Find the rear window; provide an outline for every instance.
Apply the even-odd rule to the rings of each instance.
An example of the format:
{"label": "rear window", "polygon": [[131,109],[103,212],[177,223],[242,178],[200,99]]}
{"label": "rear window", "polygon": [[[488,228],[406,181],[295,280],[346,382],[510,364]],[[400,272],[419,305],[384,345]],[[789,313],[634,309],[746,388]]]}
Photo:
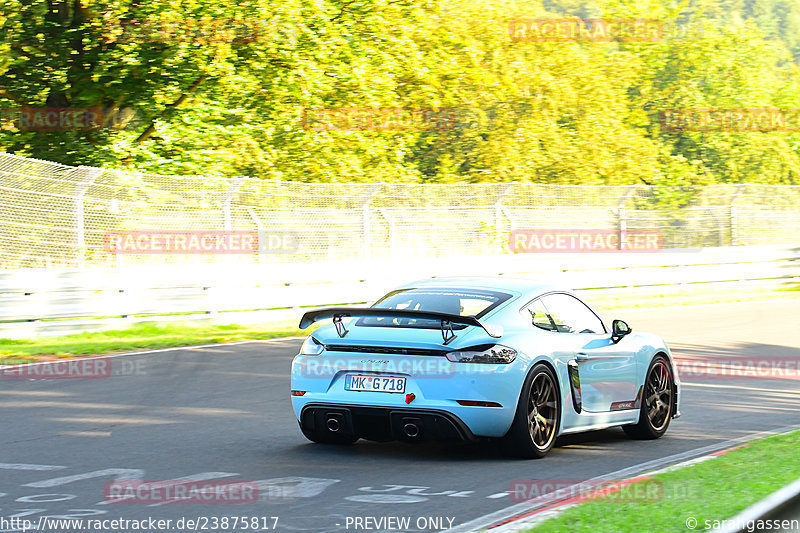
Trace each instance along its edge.
{"label": "rear window", "polygon": [[[510,298],[510,294],[492,291],[468,289],[452,289],[413,288],[394,291],[386,295],[373,305],[373,308],[386,309],[438,312],[463,316],[473,316],[480,318]],[[398,318],[363,317],[357,322],[357,326],[383,326],[425,328],[438,329],[441,325],[439,320]],[[454,326],[454,329],[460,329],[466,326]]]}

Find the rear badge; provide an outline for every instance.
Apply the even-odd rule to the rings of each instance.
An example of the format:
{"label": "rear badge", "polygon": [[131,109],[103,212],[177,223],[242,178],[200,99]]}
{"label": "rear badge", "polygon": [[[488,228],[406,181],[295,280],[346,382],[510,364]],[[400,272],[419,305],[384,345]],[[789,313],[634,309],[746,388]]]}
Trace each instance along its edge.
{"label": "rear badge", "polygon": [[410,394],[406,394],[406,403],[409,404],[415,399],[415,394],[413,393],[408,393]]}

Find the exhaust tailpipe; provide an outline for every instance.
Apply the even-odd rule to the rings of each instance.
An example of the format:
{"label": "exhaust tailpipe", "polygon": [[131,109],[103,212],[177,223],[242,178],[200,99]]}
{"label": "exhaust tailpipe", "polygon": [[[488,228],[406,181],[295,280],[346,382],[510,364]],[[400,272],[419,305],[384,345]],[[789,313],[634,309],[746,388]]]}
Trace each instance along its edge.
{"label": "exhaust tailpipe", "polygon": [[332,418],[328,418],[326,423],[328,430],[335,433],[339,431],[341,429],[341,425],[339,420],[335,418],[331,417]]}
{"label": "exhaust tailpipe", "polygon": [[406,436],[410,438],[416,438],[420,433],[419,427],[413,423],[406,423],[403,428],[403,431]]}

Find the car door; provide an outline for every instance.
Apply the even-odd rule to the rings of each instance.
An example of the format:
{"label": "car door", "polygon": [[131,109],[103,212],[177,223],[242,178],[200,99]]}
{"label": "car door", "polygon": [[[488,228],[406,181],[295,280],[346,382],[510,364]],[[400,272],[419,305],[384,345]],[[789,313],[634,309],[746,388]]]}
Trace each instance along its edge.
{"label": "car door", "polygon": [[577,392],[581,411],[596,413],[633,408],[637,395],[637,364],[635,353],[628,347],[628,343],[614,343],[599,317],[585,304],[573,295],[562,293],[552,293],[542,297],[542,302],[558,334],[566,343],[559,343],[571,352],[572,382],[573,389],[578,386]]}

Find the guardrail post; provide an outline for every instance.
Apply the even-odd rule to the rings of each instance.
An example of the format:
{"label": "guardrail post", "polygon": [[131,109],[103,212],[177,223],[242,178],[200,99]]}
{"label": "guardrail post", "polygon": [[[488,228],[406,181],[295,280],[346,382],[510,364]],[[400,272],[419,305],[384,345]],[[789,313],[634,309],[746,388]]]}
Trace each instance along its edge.
{"label": "guardrail post", "polygon": [[363,241],[362,246],[363,254],[363,259],[367,260],[371,258],[371,231],[369,205],[383,185],[384,184],[379,182],[374,185],[362,200],[360,206],[362,213],[362,231]]}
{"label": "guardrail post", "polygon": [[75,260],[77,268],[83,268],[85,265],[85,254],[86,250],[85,237],[85,226],[84,197],[86,192],[91,185],[103,172],[103,168],[89,167],[82,166],[73,170],[77,172],[82,171],[86,173],[77,185],[73,194],[74,229],[75,233],[74,243],[75,249]]}

